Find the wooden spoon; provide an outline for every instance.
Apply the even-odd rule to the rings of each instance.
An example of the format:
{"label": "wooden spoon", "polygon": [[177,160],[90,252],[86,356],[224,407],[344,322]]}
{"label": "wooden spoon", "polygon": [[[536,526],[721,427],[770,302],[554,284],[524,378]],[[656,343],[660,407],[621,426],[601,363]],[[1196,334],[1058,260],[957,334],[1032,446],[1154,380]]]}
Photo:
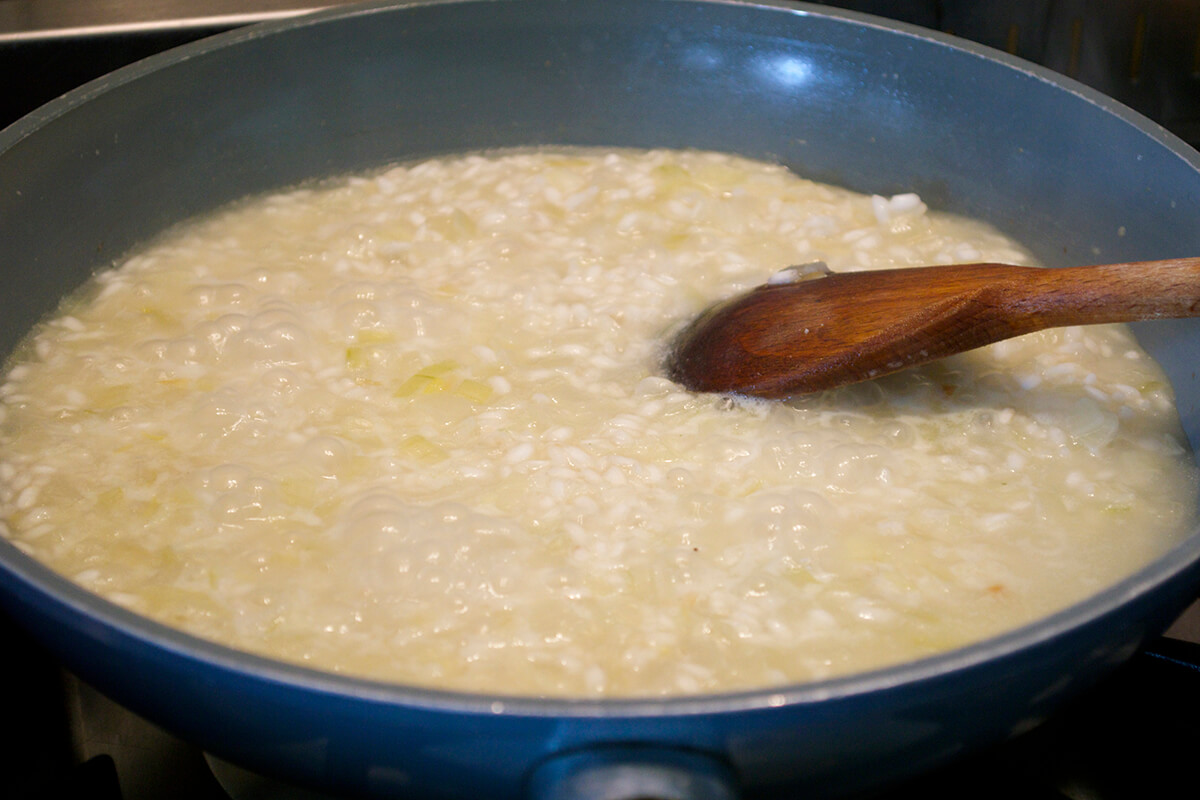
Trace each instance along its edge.
{"label": "wooden spoon", "polygon": [[779,398],[863,381],[1022,334],[1060,326],[1200,316],[1200,257],[1168,260],[1049,269],[986,263],[829,274],[811,279],[765,285],[707,310],[681,331],[672,344],[665,363],[666,375],[691,390]]}

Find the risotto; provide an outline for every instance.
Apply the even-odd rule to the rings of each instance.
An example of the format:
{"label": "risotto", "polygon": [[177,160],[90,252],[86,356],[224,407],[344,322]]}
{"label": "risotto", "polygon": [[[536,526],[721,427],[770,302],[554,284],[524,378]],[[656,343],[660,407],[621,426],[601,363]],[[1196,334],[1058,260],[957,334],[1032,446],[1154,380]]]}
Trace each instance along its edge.
{"label": "risotto", "polygon": [[1166,379],[1122,326],[1059,329],[1026,336],[873,382],[775,404],[688,393],[660,376],[661,348],[675,327],[715,300],[760,284],[781,267],[821,259],[835,271],[971,261],[1029,262],[1020,246],[978,223],[930,212],[915,195],[865,196],[810,182],[774,166],[706,152],[579,151],[479,154],[406,165],[249,201],[171,232],[95,280],[31,335],[9,364],[0,392],[0,529],[15,545],[108,600],[201,637],[276,658],[375,679],[459,690],[553,696],[656,696],[753,688],[826,678],[930,655],[1014,628],[1089,596],[1161,554],[1189,531],[1196,484]]}

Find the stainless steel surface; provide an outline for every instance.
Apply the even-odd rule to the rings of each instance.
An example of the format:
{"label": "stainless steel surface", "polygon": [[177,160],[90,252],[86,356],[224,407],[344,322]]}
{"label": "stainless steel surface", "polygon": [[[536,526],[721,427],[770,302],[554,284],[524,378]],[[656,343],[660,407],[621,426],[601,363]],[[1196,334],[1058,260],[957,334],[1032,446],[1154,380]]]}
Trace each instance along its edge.
{"label": "stainless steel surface", "polygon": [[96,34],[149,29],[166,26],[245,24],[272,18],[291,16],[325,7],[346,4],[349,0],[328,0],[324,2],[305,2],[301,0],[254,0],[250,3],[231,0],[105,0],[101,2],[78,3],[71,0],[0,0],[0,38],[13,40],[84,34]]}
{"label": "stainless steel surface", "polygon": [[1195,643],[1200,643],[1200,600],[1190,606],[1166,632],[1165,636]]}
{"label": "stainless steel surface", "polygon": [[72,0],[0,0],[0,42],[30,40],[82,35],[96,35],[195,26],[233,26],[300,14],[326,7],[349,4],[350,0],[251,0],[245,3],[234,0],[101,0],[97,2],[76,2]]}

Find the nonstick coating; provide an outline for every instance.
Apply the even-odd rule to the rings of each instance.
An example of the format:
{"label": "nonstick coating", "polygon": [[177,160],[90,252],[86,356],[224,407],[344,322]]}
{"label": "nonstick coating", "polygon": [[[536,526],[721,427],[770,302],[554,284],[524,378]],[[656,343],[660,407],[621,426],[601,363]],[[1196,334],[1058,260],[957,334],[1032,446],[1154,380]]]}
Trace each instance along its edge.
{"label": "nonstick coating", "polygon": [[[480,0],[366,6],[235,31],[158,56],[93,82],[0,132],[0,256],[5,286],[0,314],[0,352],[7,353],[34,323],[91,273],[170,224],[241,197],[317,177],[445,152],[529,145],[618,145],[717,149],[779,161],[807,176],[878,194],[917,191],[932,206],[984,218],[1056,265],[1200,255],[1200,159],[1165,131],[1088,89],[993,51],[895,23],[801,4],[633,0]],[[322,674],[226,650],[135,617],[74,587],[0,542],[0,602],[73,670],[119,702],[224,759],[328,791],[423,797],[556,797],[590,791],[615,765],[641,780],[636,793],[670,788],[664,777],[681,776],[689,796],[829,796],[897,780],[1029,727],[1123,661],[1185,608],[1200,582],[1198,533],[1167,557],[1094,599],[1021,631],[940,657],[860,676],[776,690],[663,701],[548,701],[421,691]],[[1141,326],[1139,336],[1172,376],[1192,447],[1200,435],[1200,326],[1185,320]]]}

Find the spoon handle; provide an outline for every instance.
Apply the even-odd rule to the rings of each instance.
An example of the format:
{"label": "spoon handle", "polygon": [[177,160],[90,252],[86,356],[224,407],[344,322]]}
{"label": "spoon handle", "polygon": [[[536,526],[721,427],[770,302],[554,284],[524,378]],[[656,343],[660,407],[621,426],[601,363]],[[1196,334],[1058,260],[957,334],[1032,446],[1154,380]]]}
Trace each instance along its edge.
{"label": "spoon handle", "polygon": [[1070,325],[1200,316],[1200,257],[1050,269],[1034,269],[1023,275],[1023,281],[1014,285],[1013,312],[1031,315],[1030,323],[1040,328]]}

